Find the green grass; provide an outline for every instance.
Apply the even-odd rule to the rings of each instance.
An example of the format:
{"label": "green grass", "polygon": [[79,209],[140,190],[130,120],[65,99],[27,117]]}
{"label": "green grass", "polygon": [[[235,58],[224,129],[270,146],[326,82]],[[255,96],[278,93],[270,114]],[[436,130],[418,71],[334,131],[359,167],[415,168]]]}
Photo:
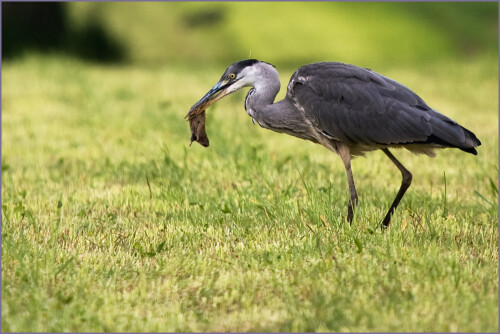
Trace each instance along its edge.
{"label": "green grass", "polygon": [[[341,159],[318,145],[262,129],[252,123],[243,108],[244,92],[230,96],[208,111],[207,130],[212,145],[206,149],[195,143],[189,148],[189,127],[183,118],[190,106],[212,86],[224,69],[174,66],[144,67],[101,67],[59,57],[30,56],[3,65],[2,77],[2,331],[487,331],[498,332],[498,67],[496,57],[464,62],[429,63],[409,69],[390,64],[374,69],[401,82],[418,92],[429,104],[475,132],[483,143],[476,157],[457,150],[441,150],[434,159],[400,150],[393,151],[414,175],[413,184],[394,215],[391,227],[384,234],[377,228],[400,184],[400,173],[381,152],[373,152],[352,162],[360,200],[353,226],[346,224],[348,189]],[[292,73],[276,63],[284,88]]]}
{"label": "green grass", "polygon": [[293,69],[303,64],[317,61],[332,60],[348,62],[368,67],[390,63],[404,64],[408,66],[447,58],[464,59],[486,53],[494,56],[498,54],[498,3],[388,3],[310,2],[250,2],[246,3],[226,2],[215,2],[141,3],[137,2],[117,3],[110,2],[104,3],[76,2],[68,5],[70,22],[77,26],[82,26],[92,20],[101,19],[111,35],[123,43],[131,62],[155,66],[159,62],[183,63],[189,66],[197,64],[226,66],[237,59],[256,58]]}

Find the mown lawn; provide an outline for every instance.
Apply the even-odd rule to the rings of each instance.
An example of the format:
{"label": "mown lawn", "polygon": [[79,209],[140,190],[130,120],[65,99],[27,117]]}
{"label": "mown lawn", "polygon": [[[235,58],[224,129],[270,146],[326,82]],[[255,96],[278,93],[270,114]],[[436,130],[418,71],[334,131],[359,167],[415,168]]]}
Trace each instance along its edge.
{"label": "mown lawn", "polygon": [[[413,183],[394,216],[391,227],[384,233],[377,228],[400,184],[400,173],[381,152],[373,152],[352,162],[360,200],[353,226],[345,223],[348,192],[342,160],[320,146],[254,126],[243,109],[244,91],[230,96],[208,111],[207,130],[212,145],[206,149],[195,143],[189,148],[189,128],[183,116],[220,76],[224,68],[112,66],[91,65],[61,57],[30,56],[2,65],[2,331],[7,331],[498,331],[498,59],[480,58],[471,61],[424,64],[414,68],[399,68],[393,64],[374,69],[414,89],[432,106],[476,133],[482,142],[476,157],[458,150],[441,150],[434,159],[399,150],[393,152],[414,175]],[[280,71],[284,88],[293,71]]]}

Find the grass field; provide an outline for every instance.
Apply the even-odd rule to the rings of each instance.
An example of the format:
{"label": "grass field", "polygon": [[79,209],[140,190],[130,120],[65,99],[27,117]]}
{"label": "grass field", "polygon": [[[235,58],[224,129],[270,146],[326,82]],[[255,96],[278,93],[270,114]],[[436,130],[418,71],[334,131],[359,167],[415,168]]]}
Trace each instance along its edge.
{"label": "grass field", "polygon": [[[433,159],[401,150],[393,152],[414,173],[413,184],[394,215],[391,227],[383,234],[377,227],[399,187],[400,174],[381,152],[373,152],[352,162],[360,203],[352,227],[345,222],[348,191],[343,165],[338,157],[318,145],[262,129],[252,123],[243,108],[244,92],[233,94],[208,111],[207,130],[212,145],[206,149],[195,143],[189,148],[189,128],[183,116],[220,76],[224,68],[112,66],[92,65],[61,57],[43,57],[34,55],[4,64],[2,71],[2,331],[476,331],[498,332],[498,67],[496,58],[476,58],[471,61],[421,64],[417,69],[390,65],[374,69],[416,90],[429,104],[476,133],[483,143],[476,157],[458,150],[443,150]],[[277,65],[284,88],[292,72]]]}
{"label": "grass field", "polygon": [[371,66],[395,63],[410,66],[433,61],[437,58],[461,59],[465,55],[498,54],[498,3],[466,3],[423,2],[417,3],[377,2],[255,2],[175,2],[168,3],[149,2],[145,3],[133,2],[119,3],[75,2],[67,6],[71,22],[79,28],[99,17],[110,34],[123,44],[128,52],[127,57],[132,62],[155,64],[166,61],[186,64],[203,64],[208,67],[216,63],[223,67],[235,60],[253,57],[295,69],[298,65],[328,59],[353,63],[363,66]]}

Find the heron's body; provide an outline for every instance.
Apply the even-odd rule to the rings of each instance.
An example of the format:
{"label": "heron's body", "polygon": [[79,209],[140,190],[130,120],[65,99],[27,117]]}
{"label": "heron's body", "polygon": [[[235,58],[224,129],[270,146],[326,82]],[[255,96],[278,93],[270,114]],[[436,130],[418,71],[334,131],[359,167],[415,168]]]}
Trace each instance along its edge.
{"label": "heron's body", "polygon": [[232,92],[246,86],[252,86],[245,100],[245,110],[262,127],[318,143],[339,154],[343,161],[346,169],[351,196],[349,203],[348,221],[352,222],[354,207],[358,201],[351,169],[351,156],[363,155],[367,151],[381,149],[393,161],[403,174],[403,182],[399,192],[384,220],[384,225],[388,225],[392,214],[411,182],[411,175],[387,149],[392,147],[405,148],[417,153],[424,153],[433,157],[435,148],[453,147],[477,155],[475,148],[481,144],[473,133],[430,107],[416,94],[401,84],[370,70],[342,63],[328,62],[310,64],[299,68],[291,77],[285,98],[274,104],[274,100],[280,89],[278,73],[272,65],[255,60],[246,60],[235,63],[228,68],[219,82],[192,110],[202,102],[210,104]]}

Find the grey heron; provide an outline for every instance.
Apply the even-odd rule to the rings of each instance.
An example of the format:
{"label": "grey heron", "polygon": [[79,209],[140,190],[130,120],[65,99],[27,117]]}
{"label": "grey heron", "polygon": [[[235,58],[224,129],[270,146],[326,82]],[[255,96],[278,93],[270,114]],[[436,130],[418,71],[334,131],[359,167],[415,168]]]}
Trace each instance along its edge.
{"label": "grey heron", "polygon": [[[352,225],[355,206],[359,203],[351,167],[351,159],[372,150],[381,149],[396,166],[402,174],[401,186],[382,223],[386,228],[390,223],[391,217],[412,181],[412,175],[396,158],[388,148],[405,148],[415,153],[424,153],[433,158],[435,148],[456,148],[472,154],[477,155],[476,147],[482,144],[474,134],[451,119],[431,108],[416,94],[408,88],[397,82],[371,70],[339,62],[321,62],[302,66],[292,75],[287,88],[286,96],[283,100],[273,103],[280,89],[280,82],[277,70],[271,64],[254,59],[237,61],[228,67],[216,85],[201,99],[192,108],[186,117],[192,119],[203,112],[202,127],[205,142],[199,141],[203,146],[208,146],[208,139],[204,130],[204,110],[223,97],[245,87],[250,87],[245,100],[245,110],[261,127],[290,135],[317,143],[338,154],[344,163],[350,194],[347,219]],[[194,131],[192,139],[198,140]]]}

